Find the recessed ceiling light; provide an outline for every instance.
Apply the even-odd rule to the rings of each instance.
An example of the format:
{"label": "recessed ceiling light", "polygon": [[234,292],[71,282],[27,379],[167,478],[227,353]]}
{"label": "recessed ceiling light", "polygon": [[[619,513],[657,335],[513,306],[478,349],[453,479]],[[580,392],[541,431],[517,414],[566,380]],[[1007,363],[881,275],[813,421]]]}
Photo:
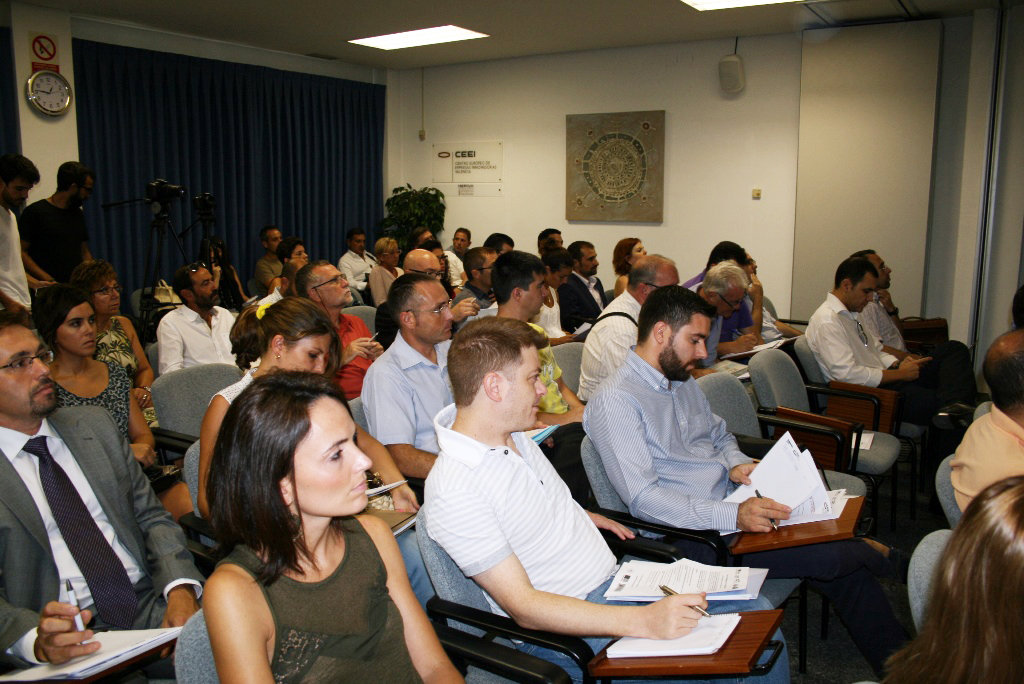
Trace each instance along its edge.
{"label": "recessed ceiling light", "polygon": [[801,0],[680,0],[684,3],[700,11],[715,10],[746,7],[761,5],[786,3],[803,1]]}
{"label": "recessed ceiling light", "polygon": [[469,30],[453,25],[442,26],[348,41],[352,43],[386,50],[390,50],[488,37],[489,35]]}

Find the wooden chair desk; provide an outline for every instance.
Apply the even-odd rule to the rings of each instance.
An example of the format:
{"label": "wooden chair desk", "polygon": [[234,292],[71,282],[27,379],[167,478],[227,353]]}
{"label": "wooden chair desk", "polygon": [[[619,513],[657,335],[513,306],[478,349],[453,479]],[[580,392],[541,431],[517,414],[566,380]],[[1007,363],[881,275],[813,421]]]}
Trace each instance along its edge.
{"label": "wooden chair desk", "polygon": [[738,533],[730,543],[730,552],[735,555],[793,547],[852,538],[855,534],[856,529],[864,504],[864,496],[848,499],[838,519],[780,527],[778,531],[766,533]]}

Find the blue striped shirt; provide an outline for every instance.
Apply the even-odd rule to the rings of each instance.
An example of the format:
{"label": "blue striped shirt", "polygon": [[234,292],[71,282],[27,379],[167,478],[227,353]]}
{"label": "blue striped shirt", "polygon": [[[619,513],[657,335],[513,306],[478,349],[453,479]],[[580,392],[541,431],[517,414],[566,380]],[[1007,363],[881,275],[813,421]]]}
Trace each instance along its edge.
{"label": "blue striped shirt", "polygon": [[734,486],[727,477],[731,468],[752,461],[741,453],[722,419],[714,415],[696,381],[671,382],[631,350],[621,368],[603,383],[585,409],[583,425],[598,450],[610,480],[632,515],[645,520],[694,529],[735,530],[738,504],[722,502]]}

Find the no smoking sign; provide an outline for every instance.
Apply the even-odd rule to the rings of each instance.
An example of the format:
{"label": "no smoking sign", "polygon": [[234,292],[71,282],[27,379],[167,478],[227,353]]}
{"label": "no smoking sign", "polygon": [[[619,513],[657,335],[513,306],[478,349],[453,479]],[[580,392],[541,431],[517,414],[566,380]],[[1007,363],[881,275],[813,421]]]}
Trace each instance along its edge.
{"label": "no smoking sign", "polygon": [[50,61],[55,60],[57,53],[57,45],[56,40],[52,37],[44,34],[34,35],[31,42],[31,46],[33,54],[36,58],[45,61]]}

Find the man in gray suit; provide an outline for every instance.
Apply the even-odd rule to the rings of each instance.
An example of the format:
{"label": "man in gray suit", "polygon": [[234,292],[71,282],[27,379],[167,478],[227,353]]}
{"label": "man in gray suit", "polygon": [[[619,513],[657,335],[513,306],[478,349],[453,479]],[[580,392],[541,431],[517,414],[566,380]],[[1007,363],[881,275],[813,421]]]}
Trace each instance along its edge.
{"label": "man in gray suit", "polygon": [[18,666],[41,662],[57,663],[98,650],[92,629],[77,631],[74,619],[79,610],[72,605],[66,587],[69,582],[82,608],[82,621],[91,628],[137,629],[181,625],[197,610],[202,578],[186,549],[183,532],[157,500],[130,449],[106,411],[96,407],[65,408],[55,412],[56,395],[47,364],[52,357],[18,315],[0,311],[0,493],[0,651],[0,663]]}

